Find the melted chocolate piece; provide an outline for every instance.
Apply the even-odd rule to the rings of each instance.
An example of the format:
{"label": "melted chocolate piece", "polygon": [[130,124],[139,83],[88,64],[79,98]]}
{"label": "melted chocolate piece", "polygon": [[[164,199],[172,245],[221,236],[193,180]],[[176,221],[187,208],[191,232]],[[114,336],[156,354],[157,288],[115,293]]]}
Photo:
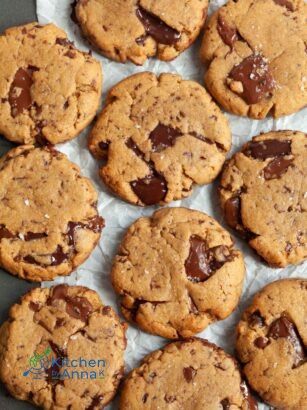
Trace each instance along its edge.
{"label": "melted chocolate piece", "polygon": [[56,328],[58,328],[63,326],[65,322],[65,319],[63,318],[60,318],[56,319],[55,329]]}
{"label": "melted chocolate piece", "polygon": [[222,407],[223,410],[229,410],[230,408],[230,404],[229,399],[225,398],[227,399],[223,399],[220,403]]}
{"label": "melted chocolate piece", "polygon": [[24,239],[25,241],[29,241],[37,239],[39,239],[49,236],[45,233],[39,233],[27,232],[25,236],[24,234]]}
{"label": "melted chocolate piece", "polygon": [[[58,375],[60,370],[60,367],[55,363],[47,369],[45,371],[46,377],[46,381],[50,384],[54,385],[58,383],[59,383]],[[57,376],[54,375],[56,374]]]}
{"label": "melted chocolate piece", "polygon": [[61,299],[65,300],[66,297],[68,292],[68,285],[64,284],[60,285],[58,285],[53,288],[52,296],[48,299],[48,303],[49,305],[52,304],[53,301],[57,299]]}
{"label": "melted chocolate piece", "polygon": [[286,7],[288,11],[294,12],[295,10],[294,6],[290,1],[286,0],[273,0],[275,3],[283,7]]}
{"label": "melted chocolate piece", "polygon": [[86,409],[87,410],[94,410],[95,408],[95,407],[99,406],[101,401],[103,400],[104,396],[102,395],[96,395],[93,399],[91,403]]}
{"label": "melted chocolate piece", "polygon": [[202,282],[207,280],[215,271],[219,269],[228,261],[232,260],[232,256],[230,252],[228,247],[222,245],[207,249],[207,245],[204,240],[196,236],[191,236],[190,241],[190,250],[189,255],[185,262],[185,266],[186,274],[189,280],[193,282]]}
{"label": "melted chocolate piece", "polygon": [[241,63],[233,67],[229,74],[229,78],[242,83],[243,91],[240,95],[247,104],[255,104],[259,102],[269,95],[269,93],[275,88],[275,84],[267,63],[260,55],[251,55],[243,60]]}
{"label": "melted chocolate piece", "polygon": [[190,366],[191,367],[186,367],[183,369],[183,373],[185,380],[189,383],[191,382],[197,373],[197,372],[194,368]]}
{"label": "melted chocolate piece", "polygon": [[33,311],[35,312],[39,311],[40,307],[41,306],[37,303],[35,303],[31,301],[29,304],[29,308]]}
{"label": "melted chocolate piece", "polygon": [[151,141],[152,147],[152,151],[155,152],[160,152],[167,148],[172,146],[174,145],[177,138],[181,135],[182,135],[181,132],[171,127],[163,125],[164,124],[158,124],[154,130],[150,133],[149,138]]}
{"label": "melted chocolate piece", "polygon": [[63,249],[59,244],[55,252],[50,255],[51,257],[51,266],[55,266],[59,265],[68,259],[68,254],[63,253]]}
{"label": "melted chocolate piece", "polygon": [[162,176],[158,174],[151,174],[144,178],[133,181],[130,184],[134,192],[141,201],[146,205],[153,205],[158,203],[164,199],[166,195],[167,191],[166,182]]}
{"label": "melted chocolate piece", "polygon": [[67,234],[68,236],[68,244],[71,246],[75,246],[75,236],[76,230],[81,229],[87,229],[91,230],[95,233],[100,233],[104,225],[104,221],[102,217],[96,216],[88,220],[87,223],[78,222],[74,222],[70,221],[68,224]]}
{"label": "melted chocolate piece", "polygon": [[4,225],[0,225],[0,240],[4,239],[4,238],[8,239],[15,238],[15,235],[7,229]]}
{"label": "melted chocolate piece", "polygon": [[250,142],[244,152],[245,155],[250,156],[255,159],[259,159],[264,160],[271,157],[276,157],[283,156],[291,154],[291,141],[287,140],[277,140],[271,139],[273,140],[256,141]]}
{"label": "melted chocolate piece", "polygon": [[66,307],[66,311],[70,316],[80,320],[86,322],[88,317],[91,312],[93,312],[93,307],[92,305],[87,298],[83,297],[66,297],[65,300],[67,304]]}
{"label": "melted chocolate piece", "polygon": [[264,337],[259,337],[254,340],[254,345],[259,348],[262,349],[264,349],[269,343],[268,339]]}
{"label": "melted chocolate piece", "polygon": [[235,196],[230,198],[225,202],[224,213],[225,219],[227,223],[230,227],[234,229],[239,225],[241,224],[241,201],[239,196]]}
{"label": "melted chocolate piece", "polygon": [[293,160],[288,160],[282,157],[280,158],[276,158],[269,163],[263,170],[264,174],[264,178],[267,180],[275,179],[278,178],[287,171],[289,166],[292,164]]}
{"label": "melted chocolate piece", "polygon": [[293,366],[294,369],[306,361],[306,354],[305,347],[297,330],[295,325],[289,320],[284,316],[277,319],[270,325],[267,337],[270,337],[274,339],[283,338],[287,338],[292,345],[294,350],[295,350],[296,356]]}
{"label": "melted chocolate piece", "polygon": [[57,344],[50,340],[49,339],[49,344],[53,351],[56,355],[57,357],[61,357],[62,358],[66,357],[66,353],[64,349],[59,347]]}
{"label": "melted chocolate piece", "polygon": [[110,142],[106,142],[100,141],[98,145],[99,147],[102,151],[106,151],[108,149]]}
{"label": "melted chocolate piece", "polygon": [[258,309],[257,311],[253,312],[253,314],[249,317],[248,322],[250,326],[255,327],[255,326],[259,327],[263,327],[265,324],[265,320],[261,315]]}
{"label": "melted chocolate piece", "polygon": [[256,401],[251,394],[245,382],[244,381],[240,384],[240,388],[246,402],[247,402],[248,410],[257,410],[258,408],[257,402]]}
{"label": "melted chocolate piece", "polygon": [[[145,30],[147,34],[151,36],[159,43],[169,45],[174,45],[179,41],[181,37],[181,33],[174,29],[169,26],[156,16],[150,13],[144,9],[139,5],[136,10],[136,15],[143,25]],[[136,39],[137,43],[139,39]]]}
{"label": "melted chocolate piece", "polygon": [[126,146],[134,152],[137,156],[145,161],[145,157],[143,152],[139,149],[135,142],[130,138],[129,138],[126,143]]}
{"label": "melted chocolate piece", "polygon": [[230,27],[226,22],[223,17],[219,14],[218,19],[218,23],[217,28],[220,36],[225,44],[229,46],[232,50],[234,45],[234,44],[238,39],[237,31],[236,28]]}
{"label": "melted chocolate piece", "polygon": [[31,87],[33,83],[32,76],[34,71],[37,71],[37,68],[30,66],[27,68],[19,68],[15,74],[13,81],[10,88],[9,95],[8,99],[11,106],[11,113],[12,117],[16,117],[24,111],[30,108],[32,104],[31,91]]}

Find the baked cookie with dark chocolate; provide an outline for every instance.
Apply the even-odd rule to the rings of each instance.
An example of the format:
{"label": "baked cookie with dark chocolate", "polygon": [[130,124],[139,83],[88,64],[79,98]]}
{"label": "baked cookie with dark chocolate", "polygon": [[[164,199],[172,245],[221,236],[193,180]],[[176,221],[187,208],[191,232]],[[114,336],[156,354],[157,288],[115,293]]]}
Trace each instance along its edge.
{"label": "baked cookie with dark chocolate", "polygon": [[77,136],[92,120],[96,113],[100,99],[102,82],[101,64],[90,55],[75,48],[73,43],[69,41],[65,32],[51,23],[43,27],[37,23],[31,23],[26,25],[7,29],[0,37],[0,61],[4,61],[0,69],[0,133],[13,142],[21,144],[33,144],[37,142],[41,144],[55,144],[64,142]]}
{"label": "baked cookie with dark chocolate", "polygon": [[208,69],[205,75],[205,85],[215,99],[227,110],[238,115],[259,119],[266,117],[270,113],[276,118],[296,112],[307,105],[307,3],[302,0],[231,0],[214,13],[210,20],[205,32],[201,49],[201,59],[208,64]]}
{"label": "baked cookie with dark chocolate", "polygon": [[120,295],[122,312],[126,319],[135,323],[143,330],[167,338],[190,337],[206,328],[209,324],[225,318],[230,315],[239,302],[245,272],[243,256],[240,251],[236,250],[231,236],[212,218],[201,212],[185,208],[166,208],[156,211],[150,218],[144,217],[139,219],[129,227],[122,241],[112,269],[112,280],[115,291]]}
{"label": "baked cookie with dark chocolate", "polygon": [[119,409],[126,410],[166,409],[203,410],[229,409],[252,410],[257,410],[258,406],[242,377],[236,360],[220,348],[204,339],[193,338],[182,341],[173,342],[145,357],[140,366],[132,371],[127,377],[123,384]]}
{"label": "baked cookie with dark chocolate", "polygon": [[50,288],[35,288],[25,295],[18,304],[13,305],[10,310],[9,319],[0,327],[0,379],[13,397],[30,402],[46,410],[55,409],[84,409],[91,410],[102,409],[114,396],[124,372],[124,353],[126,346],[125,333],[126,329],[110,306],[104,306],[96,292],[85,287],[61,285]]}
{"label": "baked cookie with dark chocolate", "polygon": [[195,82],[182,79],[180,76],[172,74],[162,74],[158,77],[149,71],[131,76],[114,86],[108,93],[106,104],[90,135],[89,148],[96,158],[103,158],[107,160],[100,170],[100,176],[109,188],[125,200],[141,206],[166,203],[189,196],[192,192],[193,184],[208,184],[217,176],[221,169],[231,145],[231,131],[227,119],[213,101],[205,89]]}
{"label": "baked cookie with dark chocolate", "polygon": [[306,387],[307,373],[307,279],[282,279],[269,284],[256,295],[251,304],[243,314],[242,318],[237,327],[237,338],[236,347],[239,358],[243,365],[243,370],[251,386],[260,396],[264,400],[276,408],[291,410],[302,410],[307,408],[307,391]]}
{"label": "baked cookie with dark chocolate", "polygon": [[221,179],[220,194],[221,205],[228,225],[237,230],[246,238],[253,249],[272,266],[284,267],[290,264],[297,264],[307,259],[307,135],[300,132],[290,131],[279,131],[259,135],[243,146],[240,152],[236,153],[225,166]]}
{"label": "baked cookie with dark chocolate", "polygon": [[99,239],[104,222],[97,212],[97,194],[90,180],[81,176],[79,167],[69,161],[65,155],[50,147],[38,148],[28,145],[13,149],[0,159],[0,265],[12,274],[28,280],[35,281],[52,280],[58,275],[68,275],[89,256]]}
{"label": "baked cookie with dark chocolate", "polygon": [[118,0],[114,1],[106,0],[76,0],[74,15],[84,35],[91,43],[95,45],[102,54],[116,61],[123,62],[129,60],[136,64],[142,65],[148,57],[156,56],[162,60],[172,60],[188,47],[196,39],[205,20],[207,14],[208,0],[192,0],[188,1],[175,0],[171,2],[164,0]]}

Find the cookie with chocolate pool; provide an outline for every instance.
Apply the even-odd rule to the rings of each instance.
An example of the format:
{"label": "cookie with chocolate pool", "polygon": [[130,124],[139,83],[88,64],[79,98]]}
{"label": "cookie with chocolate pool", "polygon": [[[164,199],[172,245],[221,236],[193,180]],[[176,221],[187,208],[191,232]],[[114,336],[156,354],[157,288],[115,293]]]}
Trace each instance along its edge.
{"label": "cookie with chocolate pool", "polygon": [[129,77],[117,84],[109,91],[105,105],[89,137],[89,148],[96,158],[105,160],[100,169],[100,177],[110,189],[123,199],[131,203],[142,206],[157,204],[163,204],[189,196],[192,192],[194,184],[202,185],[212,182],[220,171],[231,145],[231,132],[228,121],[203,87],[193,81],[184,80],[180,76],[172,74],[162,74],[157,77],[154,73],[144,72]]}
{"label": "cookie with chocolate pool", "polygon": [[126,319],[134,323],[145,331],[171,339],[192,336],[206,328],[209,324],[228,317],[238,304],[241,293],[245,271],[243,256],[234,246],[231,236],[211,217],[201,212],[185,208],[167,208],[156,211],[150,218],[144,217],[139,219],[129,227],[122,241],[112,269],[112,280],[115,291],[120,295],[122,313]]}
{"label": "cookie with chocolate pool", "polygon": [[4,322],[0,328],[0,379],[11,395],[17,399],[27,401],[45,410],[56,409],[81,409],[94,410],[103,408],[114,396],[124,372],[124,354],[126,346],[125,333],[126,329],[110,306],[104,306],[96,292],[85,287],[77,286],[69,286],[64,284],[48,288],[37,288],[24,295],[20,302],[11,307],[8,320]]}
{"label": "cookie with chocolate pool", "polygon": [[156,56],[162,60],[172,60],[188,47],[195,40],[198,35],[207,15],[208,0],[193,0],[187,1],[175,0],[171,2],[164,0],[76,0],[74,4],[74,19],[79,25],[84,35],[91,43],[95,45],[102,54],[116,61],[125,62],[129,60],[136,64],[142,65],[148,57]]}
{"label": "cookie with chocolate pool", "polygon": [[276,118],[294,113],[307,105],[307,3],[303,0],[230,0],[222,7],[217,10],[210,19],[205,31],[200,54],[203,61],[209,66],[204,78],[206,87],[214,98],[227,110],[238,115],[259,119],[263,118],[270,114]]}
{"label": "cookie with chocolate pool", "polygon": [[307,135],[301,132],[289,131],[279,131],[259,135],[243,146],[241,150],[230,159],[223,170],[220,187],[220,200],[225,219],[229,226],[235,229],[248,241],[250,246],[270,265],[278,267],[284,267],[290,264],[297,264],[307,260]]}

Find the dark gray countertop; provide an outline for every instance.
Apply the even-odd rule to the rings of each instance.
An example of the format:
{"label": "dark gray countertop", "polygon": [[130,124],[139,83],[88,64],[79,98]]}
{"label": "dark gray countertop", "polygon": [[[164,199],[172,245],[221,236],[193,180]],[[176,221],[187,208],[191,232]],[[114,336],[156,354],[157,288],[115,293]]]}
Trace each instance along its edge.
{"label": "dark gray countertop", "polygon": [[[0,32],[9,27],[16,25],[22,24],[36,20],[35,6],[35,0],[0,0]],[[0,321],[1,323],[7,318],[9,307],[20,298],[20,296],[27,292],[31,287],[36,286],[25,281],[17,279],[0,269]],[[1,384],[0,387],[0,410],[31,410],[36,408],[26,403],[16,400],[10,397]],[[13,146],[2,137],[0,137],[0,156]],[[1,62],[2,64],[6,62]]]}

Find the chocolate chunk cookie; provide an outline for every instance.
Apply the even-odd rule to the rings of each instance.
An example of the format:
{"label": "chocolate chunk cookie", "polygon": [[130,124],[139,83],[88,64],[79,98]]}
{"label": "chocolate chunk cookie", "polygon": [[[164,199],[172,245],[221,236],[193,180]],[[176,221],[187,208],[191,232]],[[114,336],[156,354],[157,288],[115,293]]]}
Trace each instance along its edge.
{"label": "chocolate chunk cookie", "polygon": [[240,152],[234,155],[227,164],[222,174],[220,192],[220,198],[226,221],[230,227],[238,230],[248,241],[251,247],[272,266],[283,267],[289,264],[298,264],[307,258],[307,135],[300,132],[288,131],[280,131],[261,134],[243,146]]}
{"label": "chocolate chunk cookie", "polygon": [[211,323],[226,318],[234,309],[239,301],[244,277],[244,261],[241,253],[235,249],[231,236],[213,219],[204,213],[184,208],[165,208],[155,212],[151,218],[141,218],[131,225],[121,243],[118,254],[115,258],[112,270],[112,279],[115,290],[121,297],[121,308],[126,319],[135,323],[145,331],[168,338],[189,337],[201,331]]}
{"label": "chocolate chunk cookie", "polygon": [[0,61],[5,62],[1,64],[0,73],[0,133],[10,140],[19,144],[47,143],[56,144],[72,139],[91,122],[96,113],[101,94],[102,78],[100,63],[85,52],[78,51],[68,39],[65,32],[52,24],[42,26],[36,23],[25,25],[8,29],[0,37]]}
{"label": "chocolate chunk cookie", "polygon": [[205,83],[207,88],[217,101],[227,110],[236,114],[258,119],[266,117],[270,113],[276,118],[296,112],[307,105],[307,4],[302,0],[231,0],[211,17],[205,33],[201,49],[201,59],[209,65],[205,78]]}
{"label": "chocolate chunk cookie", "polygon": [[0,159],[0,265],[9,272],[22,278],[33,281],[51,280],[58,275],[68,275],[89,256],[99,239],[103,224],[103,219],[97,214],[97,193],[89,180],[80,175],[80,169],[68,160],[65,155],[50,147],[38,148],[29,145],[15,148]]}
{"label": "chocolate chunk cookie", "polygon": [[126,329],[110,306],[104,306],[96,292],[85,287],[61,285],[48,289],[35,289],[26,294],[19,304],[12,305],[9,318],[0,328],[0,378],[13,397],[30,402],[44,409],[84,409],[91,410],[102,409],[114,396],[124,372],[124,353],[126,345],[125,333]]}
{"label": "chocolate chunk cookie", "polygon": [[164,0],[118,0],[114,1],[104,0],[76,0],[75,17],[84,35],[96,46],[101,53],[114,60],[122,62],[129,60],[136,64],[142,65],[148,57],[156,56],[162,60],[172,60],[188,47],[197,37],[207,15],[208,0],[192,0],[188,1],[175,0],[171,2]]}
{"label": "chocolate chunk cookie", "polygon": [[261,397],[275,408],[291,410],[302,410],[307,408],[307,392],[306,388],[307,372],[307,279],[287,279],[277,281],[268,285],[257,294],[248,309],[244,312],[237,329],[237,341],[236,346],[239,357],[244,367],[244,372],[252,388],[256,390]]}
{"label": "chocolate chunk cookie", "polygon": [[131,76],[113,87],[109,92],[105,106],[90,135],[89,148],[95,157],[107,159],[107,163],[101,167],[100,176],[107,185],[123,199],[137,205],[162,204],[189,196],[192,192],[193,184],[209,184],[220,171],[231,144],[231,132],[226,118],[201,86],[193,81],[187,81],[176,75],[170,74],[162,74],[158,77],[152,73],[146,72]]}
{"label": "chocolate chunk cookie", "polygon": [[145,357],[140,367],[133,370],[128,376],[123,385],[119,410],[158,409],[209,410],[218,409],[225,410],[230,409],[257,410],[257,405],[240,373],[238,366],[234,358],[215,345],[203,339],[195,338],[183,341],[173,342]]}

